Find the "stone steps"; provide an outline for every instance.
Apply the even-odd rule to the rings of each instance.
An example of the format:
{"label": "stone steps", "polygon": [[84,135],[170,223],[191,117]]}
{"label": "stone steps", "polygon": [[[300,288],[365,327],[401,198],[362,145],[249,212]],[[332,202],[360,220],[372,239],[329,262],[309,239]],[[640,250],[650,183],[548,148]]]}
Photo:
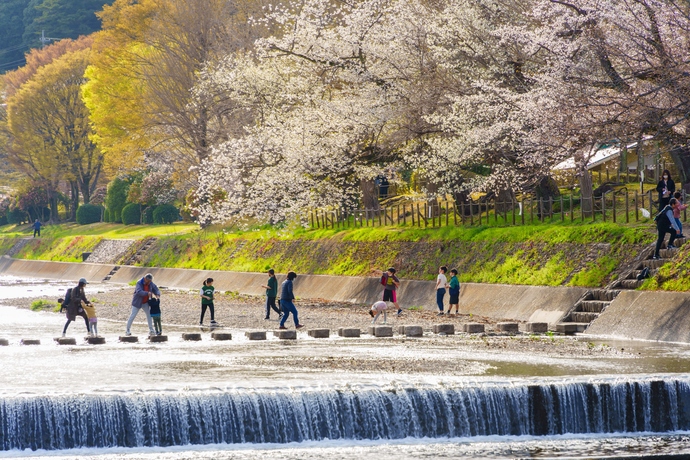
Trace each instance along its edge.
{"label": "stone steps", "polygon": [[644,282],[644,280],[639,281],[635,279],[623,279],[625,280],[620,280],[619,286],[624,289],[636,289],[641,286]]}
{"label": "stone steps", "polygon": [[584,332],[590,323],[588,322],[584,323],[580,322],[562,322],[556,324],[556,332],[567,334],[572,334],[580,332]]}
{"label": "stone steps", "polygon": [[582,301],[577,311],[592,313],[600,313],[609,305],[611,301],[593,300],[586,300]]}
{"label": "stone steps", "polygon": [[599,316],[599,312],[572,312],[570,316],[571,322],[580,323],[590,323],[594,320]]}

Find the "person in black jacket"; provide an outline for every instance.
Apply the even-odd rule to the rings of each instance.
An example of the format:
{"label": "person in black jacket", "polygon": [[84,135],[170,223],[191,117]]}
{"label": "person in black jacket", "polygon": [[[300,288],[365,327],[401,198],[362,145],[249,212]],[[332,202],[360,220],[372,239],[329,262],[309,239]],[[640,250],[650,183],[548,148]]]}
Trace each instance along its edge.
{"label": "person in black jacket", "polygon": [[303,325],[299,324],[298,317],[298,313],[293,301],[295,297],[293,293],[293,281],[297,276],[295,272],[291,271],[287,274],[287,279],[282,283],[281,288],[280,304],[283,315],[281,320],[279,329],[287,329],[285,323],[291,312],[293,314],[295,326],[298,329],[303,327]]}
{"label": "person in black jacket", "polygon": [[669,204],[670,199],[672,198],[675,191],[675,184],[671,177],[669,170],[664,170],[662,174],[662,178],[659,182],[656,188],[658,192],[659,204],[659,211]]}
{"label": "person in black jacket", "polygon": [[664,240],[666,233],[670,233],[669,242],[667,246],[668,249],[674,249],[673,243],[675,239],[680,232],[673,216],[673,209],[678,206],[679,202],[675,198],[671,198],[669,204],[663,208],[659,214],[655,217],[658,233],[658,237],[653,258],[654,259],[660,259],[660,250]]}

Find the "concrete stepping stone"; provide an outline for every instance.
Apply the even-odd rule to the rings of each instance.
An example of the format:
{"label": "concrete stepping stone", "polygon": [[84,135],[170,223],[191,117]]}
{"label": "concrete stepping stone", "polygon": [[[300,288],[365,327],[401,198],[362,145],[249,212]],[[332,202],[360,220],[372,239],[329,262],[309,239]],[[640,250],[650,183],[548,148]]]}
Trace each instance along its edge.
{"label": "concrete stepping stone", "polygon": [[486,332],[485,331],[485,325],[480,323],[464,323],[462,327],[463,327],[463,332],[471,334],[482,333]]}
{"label": "concrete stepping stone", "polygon": [[53,340],[59,345],[76,345],[76,339],[72,337],[57,337]]}
{"label": "concrete stepping stone", "polygon": [[422,337],[423,335],[423,330],[422,326],[415,325],[411,325],[409,326],[405,326],[403,332],[405,336],[410,337]]}
{"label": "concrete stepping stone", "polygon": [[247,331],[246,333],[245,331],[245,336],[250,340],[266,340],[266,332],[264,331]]}
{"label": "concrete stepping stone", "polygon": [[295,330],[277,330],[273,332],[274,337],[277,337],[282,340],[296,340],[297,338],[297,331]]}
{"label": "concrete stepping stone", "polygon": [[0,346],[9,346],[9,340],[7,339],[0,339]]}
{"label": "concrete stepping stone", "polygon": [[107,343],[105,337],[95,336],[97,337],[88,336],[86,338],[85,336],[85,340],[88,344],[95,345],[99,345]]}
{"label": "concrete stepping stone", "polygon": [[369,326],[369,334],[376,337],[393,337],[393,326]]}
{"label": "concrete stepping stone", "polygon": [[558,323],[556,326],[556,332],[567,334],[574,334],[579,331],[578,330],[578,324],[576,323]]}
{"label": "concrete stepping stone", "polygon": [[140,341],[139,340],[137,336],[119,336],[119,342],[126,343],[137,343]]}
{"label": "concrete stepping stone", "polygon": [[357,337],[357,338],[361,336],[361,332],[359,328],[346,328],[342,327],[338,329],[338,335],[342,337],[351,338]]}
{"label": "concrete stepping stone", "polygon": [[151,343],[160,343],[167,342],[168,340],[168,336],[166,335],[156,335],[152,336],[148,336],[148,341]]}
{"label": "concrete stepping stone", "polygon": [[40,339],[21,339],[20,344],[23,345],[40,345]]}
{"label": "concrete stepping stone", "polygon": [[329,338],[330,336],[330,330],[328,329],[311,329],[307,332],[309,336],[315,338]]}
{"label": "concrete stepping stone", "polygon": [[182,335],[182,339],[186,341],[201,341],[202,339],[201,334],[199,333],[183,333]]}
{"label": "concrete stepping stone", "polygon": [[455,333],[455,329],[453,324],[434,324],[433,327],[433,332],[436,334],[454,335]]}
{"label": "concrete stepping stone", "polygon": [[225,341],[232,340],[232,335],[231,333],[223,332],[212,332],[211,336],[213,340],[221,341]]}
{"label": "concrete stepping stone", "polygon": [[525,329],[527,332],[538,333],[544,333],[548,332],[548,323],[542,322],[529,322],[525,324]]}
{"label": "concrete stepping stone", "polygon": [[518,323],[508,322],[500,322],[496,324],[496,326],[497,330],[503,332],[515,333],[519,332],[519,327]]}

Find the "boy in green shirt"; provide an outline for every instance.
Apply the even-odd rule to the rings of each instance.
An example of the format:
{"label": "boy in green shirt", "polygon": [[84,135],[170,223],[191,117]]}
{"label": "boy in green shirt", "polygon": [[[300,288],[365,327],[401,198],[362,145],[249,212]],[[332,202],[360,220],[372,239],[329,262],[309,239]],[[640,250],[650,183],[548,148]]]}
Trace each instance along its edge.
{"label": "boy in green shirt", "polygon": [[451,277],[449,283],[449,293],[450,297],[448,315],[450,315],[452,309],[455,305],[455,310],[456,316],[459,312],[459,303],[460,285],[459,281],[457,277],[458,271],[454,268],[450,271]]}
{"label": "boy in green shirt", "polygon": [[269,279],[266,285],[261,286],[266,289],[266,296],[267,298],[265,308],[265,320],[270,319],[270,312],[272,308],[279,316],[279,320],[282,315],[281,311],[276,305],[276,301],[278,286],[277,280],[273,269],[269,269],[268,272]]}
{"label": "boy in green shirt", "polygon": [[208,278],[204,283],[203,287],[202,287],[200,292],[201,296],[201,313],[199,326],[203,326],[203,322],[205,314],[207,308],[210,310],[211,320],[210,324],[212,327],[217,325],[214,315],[214,305],[213,301],[214,291],[214,287],[212,284],[214,280],[212,278]]}

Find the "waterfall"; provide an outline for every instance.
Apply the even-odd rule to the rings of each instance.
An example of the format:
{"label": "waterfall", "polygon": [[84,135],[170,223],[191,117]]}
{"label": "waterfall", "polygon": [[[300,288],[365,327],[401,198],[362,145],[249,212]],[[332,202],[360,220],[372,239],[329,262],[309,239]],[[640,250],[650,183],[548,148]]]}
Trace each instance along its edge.
{"label": "waterfall", "polygon": [[24,395],[0,398],[0,450],[23,449],[63,449],[79,447],[144,446],[164,446],[217,443],[281,443],[331,439],[395,439],[407,437],[468,437],[490,435],[549,435],[577,433],[665,432],[690,429],[690,379],[643,379],[619,381],[560,382],[540,384],[480,384],[457,387],[366,389],[341,388],[296,391],[245,390],[65,395]]}

